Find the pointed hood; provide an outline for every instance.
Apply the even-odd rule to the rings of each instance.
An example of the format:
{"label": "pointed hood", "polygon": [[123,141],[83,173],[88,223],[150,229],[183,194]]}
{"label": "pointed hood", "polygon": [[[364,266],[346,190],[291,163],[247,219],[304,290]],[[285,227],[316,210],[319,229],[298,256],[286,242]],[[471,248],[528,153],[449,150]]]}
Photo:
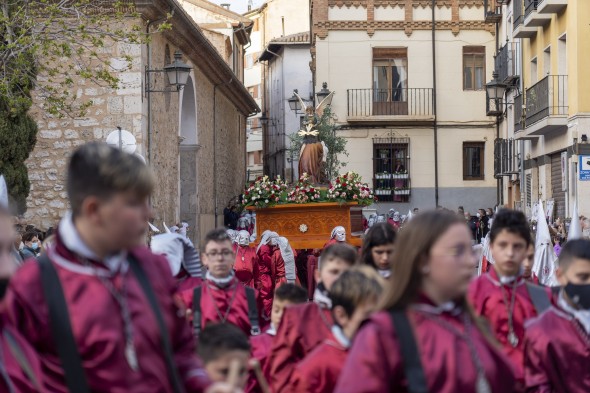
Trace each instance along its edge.
{"label": "pointed hood", "polygon": [[9,205],[8,190],[6,182],[4,176],[0,175],[0,208],[1,208],[8,210],[9,209]]}
{"label": "pointed hood", "polygon": [[567,241],[583,238],[581,223],[580,222],[578,208],[577,199],[574,204],[572,215],[572,220],[570,224]]}
{"label": "pointed hood", "polygon": [[548,225],[545,216],[545,211],[541,200],[536,210],[537,229],[535,247],[535,257],[533,267],[532,269],[539,279],[540,283],[546,286],[554,286],[558,284],[555,276],[555,272],[557,265],[557,259],[552,243]]}

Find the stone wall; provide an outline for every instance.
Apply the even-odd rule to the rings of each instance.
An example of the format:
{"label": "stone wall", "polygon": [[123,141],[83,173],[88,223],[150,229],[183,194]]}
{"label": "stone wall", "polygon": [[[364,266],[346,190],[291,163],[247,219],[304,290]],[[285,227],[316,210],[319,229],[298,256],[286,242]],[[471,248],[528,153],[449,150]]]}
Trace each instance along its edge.
{"label": "stone wall", "polygon": [[[39,107],[40,99],[34,92],[33,97],[34,103],[31,114],[38,124],[39,128],[36,145],[27,162],[31,184],[31,190],[27,203],[26,221],[44,229],[55,225],[68,209],[67,195],[65,189],[65,179],[68,157],[75,148],[87,142],[95,140],[105,140],[106,136],[118,126],[133,133],[136,137],[140,148],[143,142],[141,127],[142,122],[141,83],[142,68],[141,53],[141,46],[120,43],[105,47],[102,51],[121,80],[120,88],[116,91],[95,84],[85,80],[76,80],[73,92],[79,100],[92,100],[94,104],[83,118],[56,118],[41,111]],[[133,60],[131,69],[126,70],[127,62],[122,56],[130,55]]]}

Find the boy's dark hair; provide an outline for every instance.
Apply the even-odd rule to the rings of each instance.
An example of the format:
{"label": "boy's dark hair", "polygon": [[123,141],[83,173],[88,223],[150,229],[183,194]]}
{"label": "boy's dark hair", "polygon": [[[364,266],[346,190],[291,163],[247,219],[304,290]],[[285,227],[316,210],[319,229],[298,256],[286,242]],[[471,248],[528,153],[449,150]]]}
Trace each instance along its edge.
{"label": "boy's dark hair", "polygon": [[137,156],[130,154],[101,142],[92,142],[78,148],[70,158],[67,174],[67,192],[74,216],[80,215],[83,202],[87,197],[94,196],[104,200],[111,198],[116,193],[132,191],[143,197],[147,197],[152,193],[154,186],[154,180],[151,170]]}
{"label": "boy's dark hair", "polygon": [[319,267],[321,267],[322,263],[326,262],[332,259],[340,259],[344,261],[351,266],[355,264],[357,260],[357,253],[355,248],[347,244],[341,243],[338,243],[331,245],[324,249],[320,257]]}
{"label": "boy's dark hair", "polygon": [[490,233],[490,241],[493,243],[499,234],[504,230],[510,233],[516,234],[526,241],[527,247],[531,242],[531,235],[528,223],[524,214],[519,211],[508,209],[502,209],[495,215]]}
{"label": "boy's dark hair", "polygon": [[570,240],[562,247],[558,262],[560,269],[564,271],[568,269],[568,268],[575,259],[582,259],[590,261],[590,240],[582,239],[576,239],[574,240]]}
{"label": "boy's dark hair", "polygon": [[280,286],[275,292],[274,299],[282,301],[288,301],[294,304],[298,304],[305,303],[308,299],[308,294],[305,289],[298,285],[289,283],[285,283]]}
{"label": "boy's dark hair", "polygon": [[22,241],[24,242],[28,242],[32,241],[32,239],[36,237],[38,238],[38,234],[37,232],[33,230],[28,230],[30,231],[25,232],[23,236],[22,237]]}
{"label": "boy's dark hair", "polygon": [[205,254],[206,247],[209,242],[213,242],[220,243],[227,241],[231,243],[231,239],[227,233],[225,229],[218,228],[212,230],[207,233],[201,245],[201,252]]}
{"label": "boy's dark hair", "polygon": [[217,324],[209,324],[199,333],[197,352],[202,361],[206,364],[217,359],[225,353],[236,350],[250,352],[251,348],[248,338],[242,330],[231,324],[227,323],[219,323]]}
{"label": "boy's dark hair", "polygon": [[363,244],[361,254],[361,263],[377,268],[372,256],[372,248],[395,243],[396,233],[393,228],[389,223],[378,223],[371,227],[363,240]]}
{"label": "boy's dark hair", "polygon": [[367,266],[359,266],[343,273],[333,284],[329,292],[329,296],[332,301],[332,309],[336,306],[342,306],[348,317],[352,316],[357,307],[368,301],[377,301],[382,292],[382,287],[378,275],[376,271]]}

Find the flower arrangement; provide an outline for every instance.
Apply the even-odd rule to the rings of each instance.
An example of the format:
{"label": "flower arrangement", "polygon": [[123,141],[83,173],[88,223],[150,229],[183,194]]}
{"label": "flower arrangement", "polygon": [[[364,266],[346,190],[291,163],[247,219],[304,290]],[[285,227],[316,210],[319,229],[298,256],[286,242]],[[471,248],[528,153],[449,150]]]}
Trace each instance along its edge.
{"label": "flower arrangement", "polygon": [[288,194],[287,199],[288,202],[296,203],[300,204],[312,202],[319,202],[321,199],[321,195],[320,190],[313,185],[311,181],[311,177],[306,173],[304,173],[299,180],[291,190]]}
{"label": "flower arrangement", "polygon": [[256,207],[270,207],[280,203],[287,188],[286,184],[279,175],[275,181],[271,180],[268,176],[258,177],[258,178],[246,188],[243,194],[242,203],[243,207],[253,206]]}
{"label": "flower arrangement", "polygon": [[376,199],[370,187],[366,183],[362,183],[360,175],[353,172],[348,172],[348,173],[338,176],[332,184],[331,182],[328,192],[328,199],[342,203],[349,202],[356,202],[360,205],[369,205],[375,202]]}

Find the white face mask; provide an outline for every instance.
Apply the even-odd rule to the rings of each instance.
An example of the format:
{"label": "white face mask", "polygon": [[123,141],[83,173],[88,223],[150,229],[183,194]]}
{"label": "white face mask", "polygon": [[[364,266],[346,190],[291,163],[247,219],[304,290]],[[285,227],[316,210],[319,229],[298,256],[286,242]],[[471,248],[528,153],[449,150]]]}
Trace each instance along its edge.
{"label": "white face mask", "polygon": [[344,231],[337,231],[335,235],[335,239],[339,242],[343,242],[346,241],[346,232]]}
{"label": "white face mask", "polygon": [[477,213],[476,216],[477,218],[481,218],[481,214],[479,213]]}
{"label": "white face mask", "polygon": [[398,222],[400,221],[400,217],[398,213],[395,213],[393,216],[393,220],[394,222]]}

